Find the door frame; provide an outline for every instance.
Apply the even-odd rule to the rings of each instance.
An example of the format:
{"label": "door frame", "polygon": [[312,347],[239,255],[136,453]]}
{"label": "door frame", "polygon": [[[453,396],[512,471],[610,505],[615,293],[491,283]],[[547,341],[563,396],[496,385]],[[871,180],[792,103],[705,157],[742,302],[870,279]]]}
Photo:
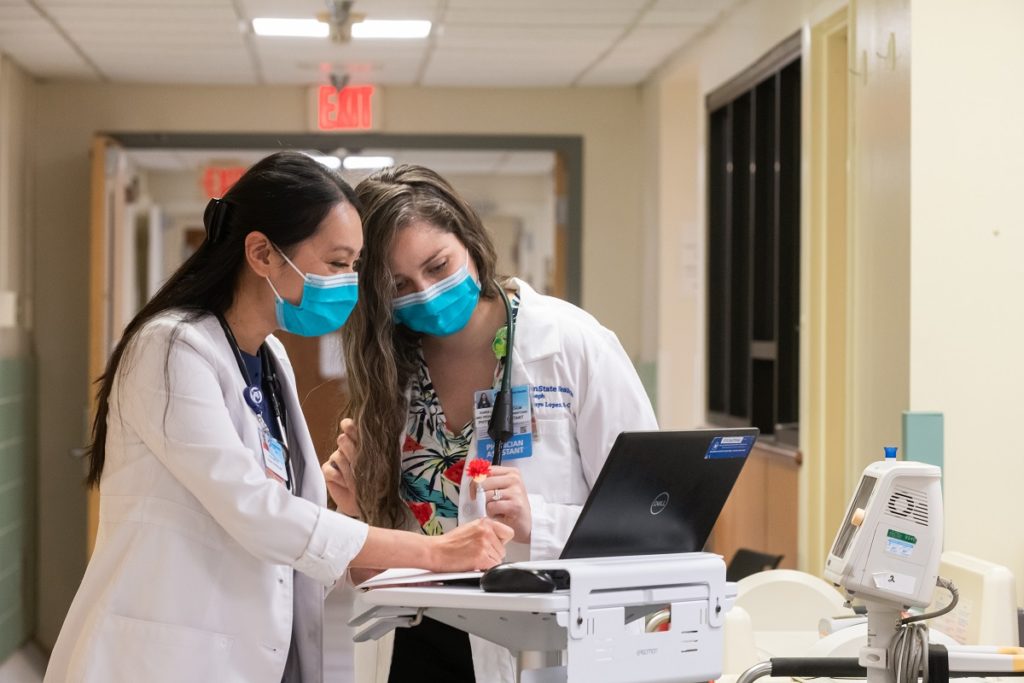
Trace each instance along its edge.
{"label": "door frame", "polygon": [[807,295],[801,329],[803,353],[801,412],[802,450],[806,455],[801,485],[800,539],[806,567],[815,574],[820,570],[843,516],[850,483],[847,471],[850,449],[849,418],[850,356],[850,250],[849,152],[852,147],[852,110],[849,7],[844,7],[809,28],[809,114],[805,139],[809,141],[808,201],[805,240],[805,291]]}
{"label": "door frame", "polygon": [[[86,440],[90,439],[97,406],[94,381],[104,372],[115,335],[119,335],[118,314],[121,297],[116,284],[116,270],[121,261],[123,242],[119,237],[118,222],[123,220],[124,194],[117,192],[119,174],[124,172],[124,164],[121,146],[109,136],[98,134],[92,140],[90,160],[90,247],[88,374],[87,397],[88,417]],[[99,493],[97,487],[91,487],[87,493],[87,554],[91,555],[95,543],[99,517]],[[85,455],[85,449],[77,449],[76,454]]]}
{"label": "door frame", "polygon": [[556,258],[554,281],[564,283],[564,291],[555,294],[577,305],[581,305],[582,281],[583,202],[583,140],[581,136],[475,134],[324,133],[215,133],[108,132],[100,134],[126,149],[296,149],[331,154],[339,148],[355,151],[370,148],[397,148],[406,149],[547,151],[555,153],[565,172],[564,207],[557,207],[560,218],[564,217],[564,238],[555,237],[564,245],[564,272],[557,271],[563,264]]}

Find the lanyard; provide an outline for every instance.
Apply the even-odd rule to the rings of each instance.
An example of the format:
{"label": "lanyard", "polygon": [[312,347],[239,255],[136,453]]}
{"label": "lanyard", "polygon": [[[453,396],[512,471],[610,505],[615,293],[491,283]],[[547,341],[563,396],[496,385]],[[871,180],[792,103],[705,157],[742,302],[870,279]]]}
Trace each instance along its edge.
{"label": "lanyard", "polygon": [[[274,363],[270,360],[270,356],[265,343],[260,346],[258,353],[261,363],[265,382],[270,391],[269,402],[270,411],[277,422],[283,443],[287,448],[287,416],[280,399],[281,389]],[[247,387],[246,392],[254,386],[243,359],[236,338],[221,314],[217,314],[217,318],[231,347],[240,371]]]}

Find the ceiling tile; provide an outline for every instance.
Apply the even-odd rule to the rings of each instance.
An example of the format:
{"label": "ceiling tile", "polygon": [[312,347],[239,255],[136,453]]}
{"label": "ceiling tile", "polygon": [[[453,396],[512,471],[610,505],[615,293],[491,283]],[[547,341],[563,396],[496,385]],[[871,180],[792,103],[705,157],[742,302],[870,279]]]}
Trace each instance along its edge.
{"label": "ceiling tile", "polygon": [[681,25],[698,25],[705,27],[714,21],[720,13],[716,11],[698,11],[694,12],[686,11],[653,11],[646,14],[639,23],[640,26],[651,26],[655,27]]}
{"label": "ceiling tile", "polygon": [[420,59],[428,47],[424,42],[405,42],[395,45],[383,43],[379,41],[357,42],[342,45],[326,41],[314,44],[304,43],[299,39],[287,39],[275,40],[267,38],[255,40],[254,44],[261,55],[277,59],[282,58],[292,61],[300,60],[306,62],[357,61],[367,59],[395,60],[401,62]]}
{"label": "ceiling tile", "polygon": [[552,10],[571,9],[585,11],[600,9],[627,9],[640,10],[648,0],[517,0],[514,4],[506,0],[448,0],[448,9],[474,9],[478,8],[497,9],[507,8],[511,3],[518,8],[533,9],[542,12]]}
{"label": "ceiling tile", "polygon": [[613,57],[618,54],[640,56],[649,61],[652,68],[658,65],[669,55],[681,47],[700,31],[702,27],[691,25],[684,26],[680,25],[671,27],[638,27],[616,45],[609,56]]}
{"label": "ceiling tile", "polygon": [[508,25],[541,26],[567,25],[572,26],[605,26],[610,25],[618,27],[629,24],[637,14],[635,9],[618,7],[608,8],[589,8],[585,9],[553,7],[543,10],[525,8],[517,5],[498,9],[470,8],[452,8],[447,11],[445,18],[445,25],[469,24],[480,26]]}
{"label": "ceiling tile", "polygon": [[284,3],[280,0],[240,0],[240,5],[245,14],[250,18],[263,17],[280,17],[311,18],[326,10],[326,3],[322,0],[288,0]]}
{"label": "ceiling tile", "polygon": [[486,88],[519,87],[565,87],[572,83],[578,69],[564,68],[529,69],[505,64],[493,65],[485,63],[468,66],[464,63],[432,64],[428,68],[422,80],[422,85],[433,86],[477,87]]}
{"label": "ceiling tile", "polygon": [[474,27],[450,26],[436,38],[438,49],[451,48],[474,49],[499,52],[519,58],[542,53],[550,55],[556,60],[560,55],[583,52],[594,58],[613,43],[620,33],[617,27],[594,27],[563,29],[548,27],[525,27],[511,31],[502,27]]}
{"label": "ceiling tile", "polygon": [[10,4],[4,4],[0,3],[0,22],[30,19],[40,19],[39,14],[22,0],[18,0]]}
{"label": "ceiling tile", "polygon": [[625,86],[634,85],[642,82],[651,70],[646,66],[635,67],[623,66],[599,66],[588,72],[578,83],[582,86]]}
{"label": "ceiling tile", "polygon": [[176,66],[150,66],[131,64],[122,64],[113,68],[104,69],[108,77],[119,82],[147,84],[201,84],[220,85],[255,84],[256,80],[249,69],[228,70],[224,69],[211,70],[197,69],[189,70]]}
{"label": "ceiling tile", "polygon": [[44,7],[55,20],[68,22],[68,28],[72,30],[78,25],[92,23],[107,24],[127,21],[136,22],[143,20],[159,21],[176,20],[190,21],[217,18],[236,18],[235,12],[230,2],[210,2],[194,4],[173,2],[149,3],[137,3],[51,4]]}
{"label": "ceiling tile", "polygon": [[511,60],[508,53],[501,50],[457,49],[438,49],[432,55],[429,64],[429,68],[464,68],[468,70],[479,70],[485,68],[492,68],[504,71],[520,71],[534,69],[556,72],[560,71],[573,72],[585,68],[593,58],[587,53],[559,54],[551,49],[537,50],[528,54],[518,54]]}
{"label": "ceiling tile", "polygon": [[641,83],[660,65],[664,62],[689,40],[703,29],[699,26],[680,26],[669,27],[637,27],[579,81],[583,85],[629,85]]}
{"label": "ceiling tile", "polygon": [[132,12],[141,7],[158,6],[218,6],[231,7],[231,0],[174,0],[170,2],[166,0],[36,0],[46,11],[52,12],[55,8],[59,9],[67,7],[92,9],[117,10],[127,12]]}
{"label": "ceiling tile", "polygon": [[[430,0],[357,0],[354,10],[374,18],[441,18],[430,39],[421,41],[357,41],[341,46],[326,40],[246,38],[250,28],[238,17],[271,16],[311,17],[325,10],[323,0],[37,0],[67,33],[114,81],[193,82],[252,82],[250,47],[254,45],[266,81],[274,83],[314,83],[324,81],[330,70],[345,70],[353,81],[385,84],[414,82],[428,59],[423,84],[495,87],[510,86],[565,86],[606,51],[608,55],[588,72],[583,83],[636,83],[739,0],[657,0],[624,39],[623,30],[633,25],[649,0]],[[44,77],[89,69],[43,18],[23,0],[0,0],[0,50],[8,51],[32,73]]]}
{"label": "ceiling tile", "polygon": [[[419,68],[411,65],[403,67],[392,64],[358,64],[357,69],[347,69],[352,75],[350,83],[354,85],[366,84],[379,85],[411,85],[415,83]],[[263,71],[266,82],[270,84],[287,84],[310,85],[326,83],[328,77],[323,75],[316,69],[302,68],[298,66],[277,64],[269,65],[265,63]]]}
{"label": "ceiling tile", "polygon": [[[413,0],[358,0],[353,7],[353,12],[362,14],[371,19],[434,19],[437,1]],[[322,0],[290,0],[284,4],[279,0],[242,0],[241,4],[247,16],[251,18],[260,17],[282,17],[313,18],[326,12],[326,3]]]}
{"label": "ceiling tile", "polygon": [[163,70],[177,68],[192,70],[212,71],[236,69],[250,69],[251,65],[244,55],[235,51],[211,50],[193,50],[188,52],[160,51],[149,52],[146,56],[132,59],[124,59],[120,53],[94,52],[91,56],[104,71],[129,66],[133,68],[153,68]]}
{"label": "ceiling tile", "polygon": [[49,24],[18,33],[0,32],[0,50],[8,55],[30,74],[42,78],[52,77],[89,78],[99,77]]}

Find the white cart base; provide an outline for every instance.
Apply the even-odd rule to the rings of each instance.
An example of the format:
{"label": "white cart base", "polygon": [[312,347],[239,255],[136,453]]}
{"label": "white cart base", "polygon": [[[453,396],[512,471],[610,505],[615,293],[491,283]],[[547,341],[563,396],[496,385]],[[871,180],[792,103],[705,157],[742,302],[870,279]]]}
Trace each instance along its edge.
{"label": "white cart base", "polygon": [[[735,584],[726,584],[723,558],[706,552],[673,555],[525,562],[513,566],[550,570],[565,570],[570,576],[570,589],[546,594],[488,593],[474,587],[423,586],[378,588],[364,592],[359,600],[370,607],[351,622],[353,626],[369,625],[355,637],[357,641],[374,640],[398,627],[408,627],[425,616],[506,647],[520,660],[520,680],[524,683],[592,683],[596,681],[611,683],[696,683],[717,679],[722,669],[724,616],[736,598]],[[670,606],[672,622],[668,631],[647,633],[630,622]]]}

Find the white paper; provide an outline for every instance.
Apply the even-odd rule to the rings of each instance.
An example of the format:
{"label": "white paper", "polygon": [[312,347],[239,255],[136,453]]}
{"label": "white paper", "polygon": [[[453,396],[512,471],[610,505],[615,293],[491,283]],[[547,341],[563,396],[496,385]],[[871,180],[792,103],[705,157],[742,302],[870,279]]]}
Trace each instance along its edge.
{"label": "white paper", "polygon": [[436,573],[421,569],[413,568],[393,568],[385,571],[357,586],[361,591],[375,588],[430,584],[439,584],[450,581],[472,579],[479,579],[484,573],[479,571],[444,573]]}

